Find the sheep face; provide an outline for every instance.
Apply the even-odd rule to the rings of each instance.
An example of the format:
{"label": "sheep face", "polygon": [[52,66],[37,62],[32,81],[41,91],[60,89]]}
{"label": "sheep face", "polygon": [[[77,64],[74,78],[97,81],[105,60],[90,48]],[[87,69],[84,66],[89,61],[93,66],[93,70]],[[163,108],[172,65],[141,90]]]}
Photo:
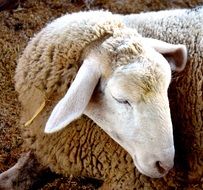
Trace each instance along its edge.
{"label": "sheep face", "polygon": [[145,175],[153,177],[160,177],[167,173],[173,166],[174,152],[174,148],[172,126],[167,91],[170,81],[171,71],[170,67],[166,60],[158,53],[154,52],[154,56],[157,60],[145,57],[134,60],[134,63],[119,67],[115,70],[108,81],[101,81],[101,85],[95,91],[87,108],[87,115],[90,117],[100,126],[117,142],[126,150],[130,153],[137,168]]}
{"label": "sheep face", "polygon": [[[92,52],[84,61],[78,72],[74,81],[64,97],[61,99],[52,112],[50,117],[47,122],[45,129],[45,133],[51,133],[59,130],[65,127],[71,122],[79,117],[84,113],[96,123],[117,142],[126,150],[130,153],[136,166],[142,174],[152,177],[162,177],[173,167],[174,153],[173,132],[168,99],[167,95],[167,91],[171,78],[171,69],[177,68],[177,70],[181,70],[184,66],[186,62],[186,48],[182,45],[173,45],[163,42],[155,40],[143,39],[143,50],[140,55],[133,56],[124,64],[117,64],[116,68],[112,64],[105,56],[98,56]],[[107,71],[109,71],[109,77],[105,76]]]}

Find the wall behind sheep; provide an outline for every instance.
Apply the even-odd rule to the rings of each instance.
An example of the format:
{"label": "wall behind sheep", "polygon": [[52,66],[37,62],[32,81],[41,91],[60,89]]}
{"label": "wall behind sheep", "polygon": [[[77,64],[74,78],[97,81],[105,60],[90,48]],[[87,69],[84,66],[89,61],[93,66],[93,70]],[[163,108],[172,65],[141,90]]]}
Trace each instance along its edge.
{"label": "wall behind sheep", "polygon": [[88,7],[92,8],[96,8],[95,7],[107,9],[117,13],[134,13],[150,11],[154,11],[163,9],[180,8],[190,8],[199,5],[203,4],[203,0],[144,0],[146,1],[138,0],[84,0],[84,1]]}

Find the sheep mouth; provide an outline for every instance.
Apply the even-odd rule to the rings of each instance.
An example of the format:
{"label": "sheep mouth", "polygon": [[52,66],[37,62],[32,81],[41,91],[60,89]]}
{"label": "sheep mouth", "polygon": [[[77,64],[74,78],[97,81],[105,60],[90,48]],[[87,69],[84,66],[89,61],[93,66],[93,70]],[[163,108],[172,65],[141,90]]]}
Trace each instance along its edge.
{"label": "sheep mouth", "polygon": [[168,170],[164,169],[161,164],[157,162],[154,167],[151,168],[151,172],[147,171],[145,170],[147,169],[143,169],[143,166],[142,168],[137,160],[136,156],[134,156],[134,160],[133,158],[134,164],[140,173],[149,177],[154,178],[160,178],[165,176],[168,172]]}
{"label": "sheep mouth", "polygon": [[162,162],[157,161],[155,164],[155,166],[160,174],[161,174],[165,175],[168,171],[170,169],[166,169],[161,163]]}

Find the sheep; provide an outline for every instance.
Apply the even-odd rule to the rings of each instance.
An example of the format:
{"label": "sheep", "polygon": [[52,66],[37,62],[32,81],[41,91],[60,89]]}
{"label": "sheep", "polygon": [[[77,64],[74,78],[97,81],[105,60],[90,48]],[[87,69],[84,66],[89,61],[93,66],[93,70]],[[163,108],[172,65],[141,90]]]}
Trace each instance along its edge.
{"label": "sheep", "polygon": [[[187,60],[187,53],[185,45],[179,44],[175,45],[151,38],[144,38],[134,29],[128,28],[120,17],[104,11],[91,11],[64,15],[50,23],[43,29],[29,42],[18,63],[15,78],[16,83],[15,87],[19,94],[19,99],[23,108],[21,119],[25,141],[25,150],[31,150],[39,163],[44,167],[48,167],[53,171],[68,176],[84,176],[104,180],[103,189],[114,189],[133,188],[135,184],[135,166],[142,173],[150,177],[158,178],[165,176],[173,166],[174,154],[174,147],[172,126],[167,91],[171,78],[171,71],[183,71]],[[6,184],[8,189],[14,188],[11,183],[0,183],[2,187]],[[0,180],[8,180],[3,173]],[[20,170],[17,163],[13,171]],[[24,160],[28,160],[30,154],[26,154]],[[23,165],[21,160],[20,165]]]}
{"label": "sheep", "polygon": [[202,114],[203,102],[202,98],[203,74],[202,62],[203,54],[202,47],[203,49],[203,6],[199,6],[192,9],[185,9],[169,10],[156,12],[127,15],[123,17],[125,24],[129,27],[135,28],[142,36],[154,38],[165,41],[169,43],[182,43],[187,45],[188,51],[188,62],[186,67],[182,73],[174,75],[172,84],[171,85],[171,89],[169,94],[171,99],[171,106],[174,128],[175,126],[176,144],[177,156],[179,160],[179,165],[183,168],[187,168],[183,175],[183,181],[193,183],[202,183],[203,169],[203,165],[202,161],[203,157],[202,151],[203,147],[202,139],[203,125]]}

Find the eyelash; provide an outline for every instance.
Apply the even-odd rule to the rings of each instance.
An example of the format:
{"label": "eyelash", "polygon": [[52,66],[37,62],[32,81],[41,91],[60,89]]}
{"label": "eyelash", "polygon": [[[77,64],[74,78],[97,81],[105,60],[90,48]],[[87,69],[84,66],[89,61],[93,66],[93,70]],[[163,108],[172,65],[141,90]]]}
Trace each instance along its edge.
{"label": "eyelash", "polygon": [[117,102],[121,104],[125,104],[130,106],[132,105],[128,102],[130,101],[125,100],[121,100],[114,97],[113,97]]}

